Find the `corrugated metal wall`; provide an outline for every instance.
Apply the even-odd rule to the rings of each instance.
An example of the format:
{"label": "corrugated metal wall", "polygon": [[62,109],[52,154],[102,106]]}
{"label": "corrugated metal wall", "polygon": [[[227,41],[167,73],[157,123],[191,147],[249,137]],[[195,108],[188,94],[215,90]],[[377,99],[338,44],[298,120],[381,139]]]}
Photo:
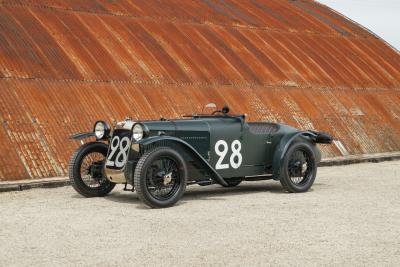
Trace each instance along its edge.
{"label": "corrugated metal wall", "polygon": [[[322,5],[308,0],[184,0],[87,1],[81,0],[9,1],[5,0],[0,2],[0,141],[2,155],[0,159],[0,180],[22,179],[65,175],[69,156],[79,144],[66,139],[70,134],[91,129],[95,119],[120,120],[126,116],[143,119],[166,117],[179,117],[184,114],[201,111],[205,103],[229,104],[234,112],[248,113],[250,120],[265,120],[285,122],[296,127],[328,131],[341,141],[348,154],[400,151],[400,55],[385,43],[361,27]],[[342,154],[336,146],[322,148],[325,158]]]}

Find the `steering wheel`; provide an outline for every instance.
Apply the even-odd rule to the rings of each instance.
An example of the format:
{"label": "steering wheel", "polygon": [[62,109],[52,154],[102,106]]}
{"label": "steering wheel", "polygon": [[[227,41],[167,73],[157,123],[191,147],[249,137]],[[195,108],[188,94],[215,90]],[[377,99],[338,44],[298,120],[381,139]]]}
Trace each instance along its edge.
{"label": "steering wheel", "polygon": [[215,115],[217,113],[228,114],[230,110],[228,106],[225,106],[221,109],[223,110],[217,110],[213,112],[212,111],[212,115]]}

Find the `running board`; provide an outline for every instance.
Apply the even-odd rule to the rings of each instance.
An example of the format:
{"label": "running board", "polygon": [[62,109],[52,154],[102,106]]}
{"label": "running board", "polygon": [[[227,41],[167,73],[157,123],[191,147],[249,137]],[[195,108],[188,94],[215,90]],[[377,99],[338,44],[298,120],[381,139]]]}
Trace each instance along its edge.
{"label": "running board", "polygon": [[273,175],[271,174],[267,175],[262,175],[250,176],[246,176],[244,179],[244,181],[255,181],[268,180],[273,179]]}

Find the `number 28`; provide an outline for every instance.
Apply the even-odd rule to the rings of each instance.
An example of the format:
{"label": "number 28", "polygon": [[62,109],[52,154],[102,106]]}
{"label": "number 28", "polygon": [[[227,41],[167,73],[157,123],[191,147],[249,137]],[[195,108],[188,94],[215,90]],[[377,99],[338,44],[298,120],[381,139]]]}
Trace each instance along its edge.
{"label": "number 28", "polygon": [[231,149],[232,153],[230,157],[230,159],[229,163],[226,163],[222,163],[224,159],[228,152],[228,145],[226,141],[224,140],[220,140],[218,141],[217,141],[214,148],[215,148],[215,152],[219,157],[219,158],[216,164],[216,169],[227,169],[229,168],[229,164],[232,168],[236,169],[240,167],[242,163],[242,154],[240,153],[241,149],[241,142],[238,140],[234,140],[231,144]]}

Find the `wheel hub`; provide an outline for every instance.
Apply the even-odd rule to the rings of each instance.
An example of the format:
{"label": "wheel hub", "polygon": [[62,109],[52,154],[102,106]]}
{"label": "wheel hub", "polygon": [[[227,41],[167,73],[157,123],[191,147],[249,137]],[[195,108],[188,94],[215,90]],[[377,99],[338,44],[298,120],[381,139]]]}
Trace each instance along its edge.
{"label": "wheel hub", "polygon": [[293,163],[293,167],[291,169],[292,175],[299,176],[303,176],[307,168],[306,163],[299,160],[298,160]]}
{"label": "wheel hub", "polygon": [[148,170],[146,175],[147,179],[147,186],[150,194],[154,197],[158,199],[168,199],[177,189],[179,185],[179,174],[177,166],[174,160],[169,158],[163,157],[154,161],[152,165]]}
{"label": "wheel hub", "polygon": [[307,180],[312,171],[313,166],[309,164],[311,164],[311,160],[309,156],[309,154],[302,150],[298,150],[298,151],[293,152],[289,161],[288,172],[290,173],[288,173],[292,182],[297,185],[302,184]]}
{"label": "wheel hub", "polygon": [[103,162],[101,161],[95,161],[89,166],[88,167],[86,171],[85,175],[88,175],[93,179],[97,181],[99,181],[103,179],[103,171],[102,173]]}
{"label": "wheel hub", "polygon": [[170,183],[171,183],[172,179],[172,172],[169,173],[164,175],[163,177],[163,181],[164,185],[166,185]]}

